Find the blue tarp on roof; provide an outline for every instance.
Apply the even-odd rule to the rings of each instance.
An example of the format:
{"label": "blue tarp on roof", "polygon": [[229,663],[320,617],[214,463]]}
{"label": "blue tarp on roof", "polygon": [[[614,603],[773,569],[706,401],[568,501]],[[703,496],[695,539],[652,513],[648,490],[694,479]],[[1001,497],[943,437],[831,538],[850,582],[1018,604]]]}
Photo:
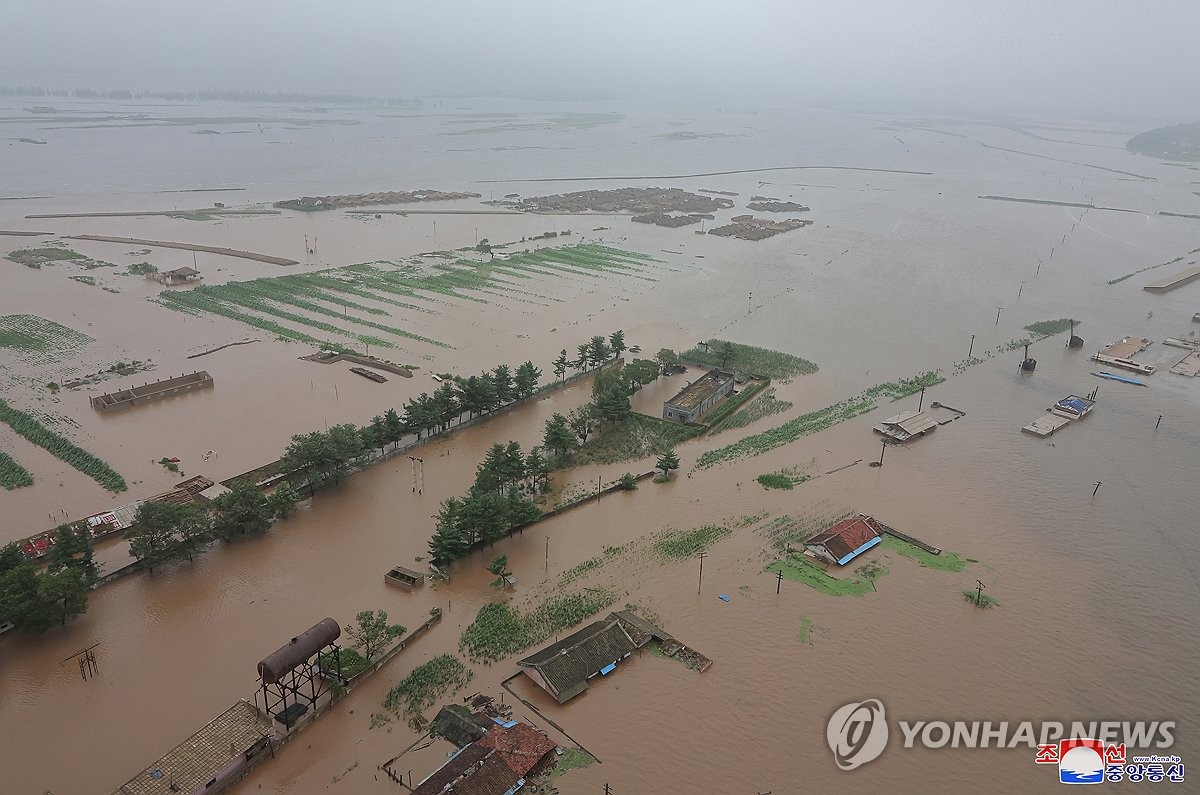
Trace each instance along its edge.
{"label": "blue tarp on roof", "polygon": [[1087,404],[1080,398],[1070,398],[1059,401],[1058,405],[1061,407],[1068,408],[1078,413],[1082,413],[1087,408]]}
{"label": "blue tarp on roof", "polygon": [[615,670],[616,664],[611,662],[610,664],[601,669],[599,673],[604,676]]}
{"label": "blue tarp on roof", "polygon": [[849,554],[838,560],[838,565],[843,565],[868,549],[880,543],[883,538],[880,536],[876,536]]}

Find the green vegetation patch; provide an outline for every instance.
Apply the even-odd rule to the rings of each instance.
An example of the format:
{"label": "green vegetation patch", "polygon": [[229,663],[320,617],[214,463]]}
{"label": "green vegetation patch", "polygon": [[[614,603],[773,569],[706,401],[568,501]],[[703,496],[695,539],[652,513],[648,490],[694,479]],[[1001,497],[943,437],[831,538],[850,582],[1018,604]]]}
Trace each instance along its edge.
{"label": "green vegetation patch", "polygon": [[611,424],[593,436],[566,460],[567,466],[577,466],[587,464],[609,464],[649,457],[674,448],[678,444],[702,433],[703,427],[684,425],[634,412],[627,419]]}
{"label": "green vegetation patch", "polygon": [[0,316],[0,348],[12,350],[15,356],[30,364],[43,365],[65,360],[94,340],[88,336],[49,320],[34,315],[16,314]]}
{"label": "green vegetation patch", "polygon": [[507,602],[489,604],[480,609],[475,619],[466,629],[460,638],[459,649],[475,662],[489,662],[513,655],[583,621],[613,603],[616,595],[606,589],[588,588],[578,593],[548,598],[530,612],[522,612]]}
{"label": "green vegetation patch", "polygon": [[785,560],[778,561],[767,566],[766,570],[773,573],[782,572],[786,579],[802,583],[824,594],[835,596],[860,596],[875,591],[875,582],[889,572],[887,566],[874,560],[867,562],[855,569],[855,576],[851,578],[838,578],[832,577],[819,567],[800,555],[795,555]]}
{"label": "green vegetation patch", "polygon": [[981,594],[975,590],[962,590],[962,595],[965,600],[978,607],[984,608],[988,608],[999,605],[999,602],[994,598],[986,594]]}
{"label": "green vegetation patch", "polygon": [[705,418],[705,423],[711,429],[719,427],[723,420],[751,400],[761,391],[768,386],[769,382],[756,382],[745,387],[737,394],[727,400]]}
{"label": "green vegetation patch", "polygon": [[26,486],[32,485],[33,481],[32,475],[21,465],[4,451],[0,451],[0,485],[9,490]]}
{"label": "green vegetation patch", "polygon": [[1119,283],[1144,272],[1166,266],[1175,264],[1183,260],[1187,257],[1200,252],[1200,247],[1190,251],[1185,254],[1168,261],[1155,265],[1147,266],[1113,279],[1106,281],[1110,286]]}
{"label": "green vegetation patch", "polygon": [[940,555],[936,555],[899,539],[889,534],[884,534],[880,546],[917,561],[922,567],[955,572],[962,571],[969,561],[955,553],[943,551]]}
{"label": "green vegetation patch", "polygon": [[[366,670],[371,663],[356,650],[352,648],[340,648],[337,655],[340,659],[342,677],[351,678]],[[333,672],[338,670],[333,653],[326,652],[319,655],[319,667],[323,670]]]}
{"label": "green vegetation patch", "polygon": [[797,467],[789,467],[776,472],[761,474],[755,480],[766,489],[772,489],[791,490],[797,485],[810,479],[809,475],[801,473]]}
{"label": "green vegetation patch", "polygon": [[718,425],[712,424],[710,434],[715,434],[731,429],[743,427],[763,418],[791,410],[794,405],[790,402],[777,399],[774,394],[775,390],[771,386],[759,398],[750,402],[722,423]]}
{"label": "green vegetation patch", "polygon": [[854,397],[815,411],[804,414],[784,424],[755,435],[751,435],[724,447],[705,452],[697,461],[696,469],[704,469],[720,463],[768,452],[805,436],[817,433],[845,421],[877,409],[882,398],[889,397],[894,401],[943,382],[945,378],[936,372],[926,372],[909,379],[875,385]]}
{"label": "green vegetation patch", "polygon": [[805,616],[801,616],[797,636],[799,641],[803,643],[808,643],[810,638],[811,632],[814,626],[813,621]]}
{"label": "green vegetation patch", "polygon": [[95,278],[87,275],[73,275],[68,277],[71,280],[90,286],[97,286],[98,284]]}
{"label": "green vegetation patch", "polygon": [[727,525],[705,525],[691,530],[666,529],[656,537],[653,544],[653,550],[660,558],[679,559],[691,557],[708,549],[719,541],[731,535],[733,528]]}
{"label": "green vegetation patch", "polygon": [[18,249],[6,254],[5,258],[13,262],[35,269],[40,269],[44,264],[51,265],[56,262],[63,261],[85,261],[89,259],[85,256],[66,247],[46,246],[48,247]]}
{"label": "green vegetation patch", "polygon": [[77,446],[61,435],[45,427],[35,418],[12,407],[0,398],[0,421],[6,423],[16,432],[32,443],[43,448],[53,455],[96,481],[105,488],[112,492],[124,491],[127,487],[124,478],[96,456]]}
{"label": "green vegetation patch", "polygon": [[1043,321],[1033,323],[1024,327],[1024,329],[1032,333],[1037,338],[1043,338],[1051,336],[1067,331],[1071,328],[1072,320],[1065,318],[1060,319]]}
{"label": "green vegetation patch", "polygon": [[398,714],[403,700],[405,713],[419,714],[432,705],[445,694],[455,692],[466,685],[473,677],[473,672],[458,658],[448,654],[442,654],[415,668],[402,680],[390,689],[384,701],[384,707]]}
{"label": "green vegetation patch", "polygon": [[681,359],[706,366],[726,368],[786,383],[798,376],[818,372],[818,365],[799,357],[778,351],[716,339],[712,339],[705,345],[698,346],[682,353]]}

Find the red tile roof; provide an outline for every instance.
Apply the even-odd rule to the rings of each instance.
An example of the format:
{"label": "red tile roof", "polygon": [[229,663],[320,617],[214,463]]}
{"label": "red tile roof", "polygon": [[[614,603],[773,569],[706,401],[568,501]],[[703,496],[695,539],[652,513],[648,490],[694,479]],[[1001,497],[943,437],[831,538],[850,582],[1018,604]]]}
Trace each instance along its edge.
{"label": "red tile roof", "polygon": [[477,745],[494,749],[507,766],[520,776],[524,777],[557,748],[557,743],[526,724],[519,723],[507,729],[498,725],[491,728],[485,736],[477,741]]}
{"label": "red tile roof", "polygon": [[852,553],[874,538],[882,535],[882,529],[873,518],[864,515],[860,515],[842,521],[809,539],[806,544],[823,544],[835,558],[840,559]]}

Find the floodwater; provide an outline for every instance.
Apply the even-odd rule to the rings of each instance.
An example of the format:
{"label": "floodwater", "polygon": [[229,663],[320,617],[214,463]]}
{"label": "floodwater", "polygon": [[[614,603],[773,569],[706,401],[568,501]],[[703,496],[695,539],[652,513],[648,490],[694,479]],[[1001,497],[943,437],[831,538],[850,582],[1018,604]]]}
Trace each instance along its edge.
{"label": "floodwater", "polygon": [[[243,248],[302,260],[292,269],[202,254],[196,260],[210,283],[389,258],[563,230],[657,256],[649,281],[628,277],[546,279],[528,287],[537,296],[427,302],[434,314],[387,307],[393,323],[455,346],[451,351],[408,341],[382,355],[422,369],[379,386],[338,367],[298,361],[308,350],[223,319],[179,314],[142,300],[160,288],[103,268],[88,272],[119,295],[66,280],[76,266],[3,269],[0,314],[36,313],[95,337],[79,358],[46,370],[6,358],[4,398],[21,408],[71,419],[62,429],[125,474],[131,491],[115,497],[1,427],[0,442],[36,475],[34,487],[0,494],[0,541],[37,532],[63,509],[73,518],[165,489],[176,479],[154,461],[175,454],[186,472],[224,479],[277,457],[292,434],[372,416],[436,386],[428,372],[463,372],[531,359],[548,374],[556,352],[618,327],[649,353],[716,335],[799,354],[822,368],[777,390],[795,408],[751,427],[758,431],[881,382],[937,368],[949,375],[971,345],[986,360],[925,394],[968,413],[930,437],[886,452],[883,468],[867,467],[881,449],[869,426],[917,402],[917,396],[765,454],[689,474],[696,457],[746,431],[682,445],[677,480],[602,499],[496,545],[518,578],[518,602],[549,592],[557,575],[605,549],[656,532],[756,514],[815,516],[861,510],[935,545],[979,560],[960,574],[929,570],[896,555],[872,595],[835,598],[762,573],[766,541],[747,527],[711,548],[697,594],[697,563],[609,565],[576,585],[603,585],[660,616],[667,630],[716,661],[704,675],[644,653],[564,707],[517,687],[603,762],[556,780],[561,793],[667,793],[866,792],[1048,791],[1059,786],[1028,750],[902,750],[897,735],[880,759],[850,774],[836,770],[824,739],[826,719],[841,704],[877,696],[895,720],[1178,720],[1175,754],[1195,759],[1200,693],[1189,664],[1197,652],[1195,535],[1198,384],[1162,370],[1146,389],[1092,379],[1086,353],[1065,350],[1063,335],[1035,344],[1036,374],[1017,374],[1021,353],[1000,350],[1031,321],[1074,316],[1088,352],[1121,336],[1188,336],[1197,287],[1154,296],[1139,287],[1194,258],[1111,286],[1105,281],[1194,250],[1200,221],[1154,215],[1159,210],[1196,213],[1195,171],[1124,153],[1125,132],[1057,119],[1056,143],[977,123],[920,129],[826,111],[690,116],[644,111],[596,128],[443,134],[472,126],[455,117],[384,118],[367,111],[333,111],[360,124],[211,136],[168,127],[19,132],[51,144],[5,147],[6,195],[50,195],[52,199],[0,203],[0,228],[118,235]],[[0,765],[13,792],[108,792],[254,687],[256,661],[316,620],[380,608],[410,627],[439,605],[445,620],[233,791],[397,791],[375,768],[417,739],[400,721],[370,729],[387,689],[418,663],[457,648],[458,635],[492,594],[481,553],[455,565],[451,583],[406,595],[383,586],[383,571],[423,555],[439,500],[464,491],[493,441],[538,442],[544,420],[589,398],[585,382],[426,446],[421,494],[403,457],[353,476],[259,539],[214,548],[191,564],[124,579],[94,593],[87,616],[41,638],[0,638]],[[201,222],[158,218],[24,220],[24,213],[163,209],[412,187],[528,194],[652,183],[794,198],[812,207],[813,226],[755,244],[638,225],[616,217],[436,216],[352,220],[336,213]],[[108,417],[91,412],[87,396],[140,381],[120,378],[53,398],[39,388],[50,376],[136,358],[156,363],[143,382],[200,367],[213,374],[217,388]],[[698,172],[806,164],[931,171],[932,175],[802,169],[693,179],[483,185],[473,180]],[[1058,398],[1100,387],[1094,415],[1043,441],[1018,431]],[[164,268],[192,263],[190,252],[73,242],[78,251],[122,265],[148,259]],[[823,475],[790,491],[764,491],[753,478],[789,465]],[[643,470],[652,462],[630,462],[561,473],[560,488]],[[452,749],[441,742],[396,762],[420,780]],[[97,642],[101,676],[85,683],[62,658]],[[986,194],[1090,202],[1134,213],[979,200]],[[468,691],[496,695],[513,662],[477,667]],[[656,138],[678,122],[731,136],[682,142]],[[979,578],[1001,606],[979,612],[960,597]],[[638,394],[634,407],[650,413],[682,376]],[[1140,358],[1166,366],[1184,354],[1155,344]],[[248,187],[230,194],[157,194],[166,188]],[[263,340],[189,361],[186,355],[254,336]],[[119,543],[100,554],[112,567],[124,554]],[[5,252],[39,239],[0,237]],[[1051,160],[981,147],[980,142],[1059,159]],[[180,114],[238,115],[204,106]],[[1154,182],[1078,163],[1152,176]]]}

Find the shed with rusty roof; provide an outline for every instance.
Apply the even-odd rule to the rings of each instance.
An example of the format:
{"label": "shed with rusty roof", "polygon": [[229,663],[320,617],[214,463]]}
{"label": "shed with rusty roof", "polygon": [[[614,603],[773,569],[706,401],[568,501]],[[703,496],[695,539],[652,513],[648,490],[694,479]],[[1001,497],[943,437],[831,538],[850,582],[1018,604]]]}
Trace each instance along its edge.
{"label": "shed with rusty roof", "polygon": [[806,550],[821,560],[840,565],[844,565],[870,548],[880,543],[882,539],[883,527],[871,517],[864,514],[859,515],[844,520],[810,538],[804,545]]}

